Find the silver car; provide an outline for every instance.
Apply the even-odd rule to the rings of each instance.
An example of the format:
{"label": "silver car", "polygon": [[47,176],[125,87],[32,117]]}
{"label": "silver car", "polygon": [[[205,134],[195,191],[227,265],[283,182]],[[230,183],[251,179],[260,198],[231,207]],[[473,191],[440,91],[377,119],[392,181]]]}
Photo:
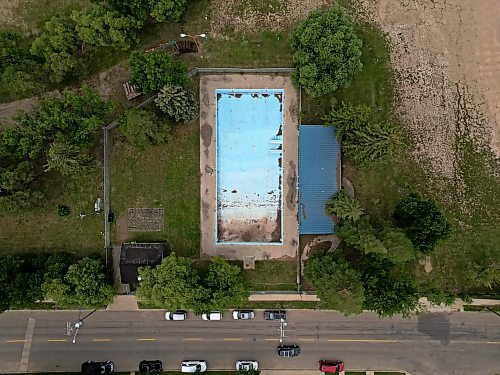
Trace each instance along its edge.
{"label": "silver car", "polygon": [[238,320],[247,320],[254,319],[255,315],[253,311],[251,310],[234,310],[233,313],[233,319]]}

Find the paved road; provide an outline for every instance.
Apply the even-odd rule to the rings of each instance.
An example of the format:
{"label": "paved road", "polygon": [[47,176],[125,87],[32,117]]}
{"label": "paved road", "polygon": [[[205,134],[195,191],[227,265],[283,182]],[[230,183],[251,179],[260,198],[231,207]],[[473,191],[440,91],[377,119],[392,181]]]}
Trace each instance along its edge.
{"label": "paved road", "polygon": [[[299,357],[288,359],[278,358],[274,351],[279,342],[277,324],[263,320],[261,310],[254,321],[233,321],[228,312],[220,322],[208,322],[194,316],[184,322],[166,322],[161,311],[117,312],[99,311],[89,317],[80,330],[75,345],[65,334],[66,321],[76,321],[87,312],[70,311],[60,312],[7,312],[0,316],[0,372],[15,372],[20,370],[23,358],[28,371],[79,371],[80,363],[86,360],[114,360],[118,371],[128,371],[136,368],[140,359],[161,359],[168,369],[177,369],[183,359],[206,359],[210,369],[231,369],[237,359],[257,359],[264,369],[314,369],[320,358],[341,358],[350,369],[403,369],[416,374],[500,374],[500,317],[486,313],[441,313],[425,314],[410,320],[400,318],[380,319],[374,314],[369,313],[347,318],[338,313],[317,311],[289,310],[285,343],[298,343],[303,351]],[[30,318],[34,328],[27,330]]]}

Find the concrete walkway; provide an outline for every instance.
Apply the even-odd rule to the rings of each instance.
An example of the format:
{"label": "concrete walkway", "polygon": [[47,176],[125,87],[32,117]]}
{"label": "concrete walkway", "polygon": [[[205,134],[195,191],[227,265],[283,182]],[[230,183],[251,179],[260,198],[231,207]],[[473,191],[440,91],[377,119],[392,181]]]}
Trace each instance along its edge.
{"label": "concrete walkway", "polygon": [[112,311],[135,311],[139,310],[136,296],[134,295],[118,295],[114,297],[114,301],[109,306],[108,304],[107,310]]}

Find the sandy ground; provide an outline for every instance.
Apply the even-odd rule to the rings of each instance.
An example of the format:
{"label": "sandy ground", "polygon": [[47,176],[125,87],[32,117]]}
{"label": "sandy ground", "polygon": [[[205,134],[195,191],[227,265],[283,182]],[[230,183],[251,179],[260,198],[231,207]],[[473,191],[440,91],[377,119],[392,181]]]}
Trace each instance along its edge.
{"label": "sandy ground", "polygon": [[210,3],[212,17],[210,26],[211,30],[211,35],[217,37],[223,37],[228,32],[238,32],[281,31],[289,28],[307,16],[310,11],[334,3],[334,0],[283,0],[265,1],[241,0],[214,0]]}
{"label": "sandy ground", "polygon": [[413,150],[416,159],[442,178],[453,182],[457,191],[465,187],[460,168],[460,161],[464,154],[460,144],[464,138],[470,138],[478,149],[491,148],[500,158],[500,0],[359,0],[356,9],[360,18],[379,24],[387,35],[390,45],[391,63],[395,73],[396,85],[396,97],[395,110],[416,146]]}

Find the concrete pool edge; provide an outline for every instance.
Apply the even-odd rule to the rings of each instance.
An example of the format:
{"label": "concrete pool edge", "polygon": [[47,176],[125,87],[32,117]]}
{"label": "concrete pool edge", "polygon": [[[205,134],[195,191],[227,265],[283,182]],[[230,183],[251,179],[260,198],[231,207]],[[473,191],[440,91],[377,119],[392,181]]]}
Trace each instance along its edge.
{"label": "concrete pool edge", "polygon": [[[200,173],[201,177],[200,194],[200,219],[201,241],[200,252],[202,257],[218,255],[230,259],[241,259],[245,256],[254,256],[256,260],[274,258],[295,257],[298,249],[298,210],[297,199],[298,157],[298,127],[299,93],[292,85],[290,77],[286,74],[224,74],[204,75],[200,77]],[[217,133],[215,118],[216,111],[215,100],[215,89],[245,89],[249,90],[276,89],[284,89],[283,115],[284,119],[284,128],[289,130],[284,136],[283,144],[282,213],[282,243],[271,242],[261,243],[250,243],[240,242],[232,243],[215,241],[216,207],[216,139]]]}

